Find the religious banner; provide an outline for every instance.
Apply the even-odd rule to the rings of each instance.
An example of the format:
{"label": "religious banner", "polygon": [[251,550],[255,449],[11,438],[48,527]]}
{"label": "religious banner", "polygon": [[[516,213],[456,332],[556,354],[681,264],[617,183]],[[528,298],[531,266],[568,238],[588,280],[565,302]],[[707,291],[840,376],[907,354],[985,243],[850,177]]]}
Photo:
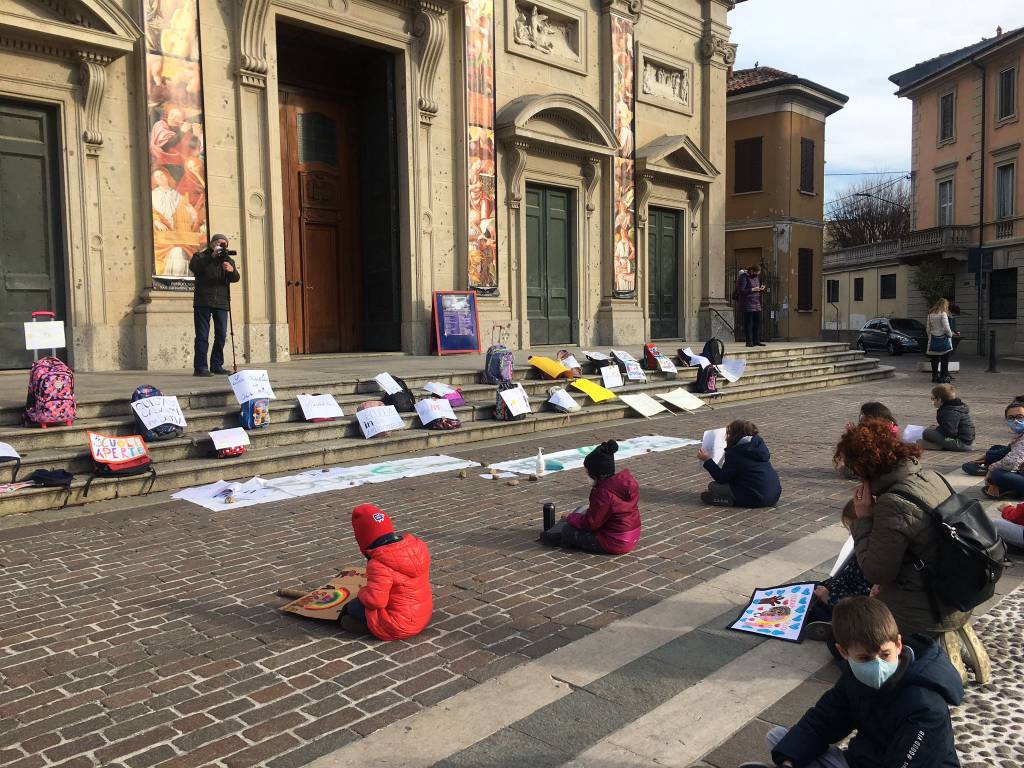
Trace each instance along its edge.
{"label": "religious banner", "polygon": [[208,239],[204,115],[198,8],[198,0],[143,0],[144,12],[146,86],[149,170],[154,256],[154,287],[175,290],[192,290],[192,277],[187,265],[193,253],[205,247]]}
{"label": "religious banner", "polygon": [[635,74],[633,22],[613,13],[610,17],[611,28],[612,80],[612,122],[618,145],[613,161],[614,174],[613,179],[613,263],[614,267],[613,296],[620,298],[632,298],[636,293],[636,240],[634,187],[635,155],[634,117],[635,95],[634,90]]}
{"label": "religious banner", "polygon": [[495,53],[494,0],[467,0],[465,7],[466,41],[466,89],[467,147],[468,277],[469,286],[479,292],[490,293],[497,289],[497,232],[495,122]]}

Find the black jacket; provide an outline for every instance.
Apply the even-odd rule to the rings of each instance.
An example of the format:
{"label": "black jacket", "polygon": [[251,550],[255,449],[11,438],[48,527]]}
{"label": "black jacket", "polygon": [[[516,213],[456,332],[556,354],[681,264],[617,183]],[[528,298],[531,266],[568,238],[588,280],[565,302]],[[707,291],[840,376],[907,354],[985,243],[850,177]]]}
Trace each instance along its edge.
{"label": "black jacket", "polygon": [[936,417],[939,431],[946,437],[959,439],[961,442],[969,444],[975,441],[975,428],[968,408],[958,397],[946,402],[937,410]]}
{"label": "black jacket", "polygon": [[240,276],[237,268],[230,256],[224,259],[234,267],[234,272],[226,272],[220,259],[215,257],[212,251],[209,247],[194,254],[189,263],[189,269],[195,276],[195,288],[193,306],[229,310],[229,283],[239,282]]}
{"label": "black jacket", "polygon": [[705,461],[704,466],[716,482],[729,485],[738,505],[749,507],[763,507],[776,505],[781,495],[781,485],[778,475],[771,464],[769,450],[760,436],[753,436],[748,440],[744,439],[732,447],[726,447],[723,464],[720,468],[712,459]]}
{"label": "black jacket", "polygon": [[959,704],[963,696],[963,688],[958,674],[937,644],[919,634],[911,639],[918,654],[905,643],[898,671],[878,691],[861,683],[853,675],[848,664],[844,664],[841,678],[801,719],[786,735],[771,754],[777,764],[788,758],[799,768],[806,766],[826,751],[829,746],[857,730],[844,755],[851,768],[960,768],[960,763],[954,745],[954,736],[948,706]]}

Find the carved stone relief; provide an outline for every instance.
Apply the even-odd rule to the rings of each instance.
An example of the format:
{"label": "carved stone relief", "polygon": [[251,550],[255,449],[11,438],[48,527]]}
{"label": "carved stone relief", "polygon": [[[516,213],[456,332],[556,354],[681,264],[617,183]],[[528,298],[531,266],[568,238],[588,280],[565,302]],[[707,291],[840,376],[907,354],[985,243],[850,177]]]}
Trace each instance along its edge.
{"label": "carved stone relief", "polygon": [[637,57],[637,97],[641,101],[689,115],[693,113],[693,62],[682,60],[638,44]]}
{"label": "carved stone relief", "polygon": [[585,65],[585,14],[579,9],[556,0],[506,0],[508,17],[512,20],[507,26],[506,48],[509,52],[541,60],[549,64],[582,72]]}

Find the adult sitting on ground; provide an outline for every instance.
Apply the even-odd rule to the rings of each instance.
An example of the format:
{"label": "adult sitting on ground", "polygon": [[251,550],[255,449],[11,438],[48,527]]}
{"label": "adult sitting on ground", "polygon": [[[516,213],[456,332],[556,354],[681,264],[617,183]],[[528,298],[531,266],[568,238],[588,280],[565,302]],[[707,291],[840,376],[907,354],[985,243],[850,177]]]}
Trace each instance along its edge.
{"label": "adult sitting on ground", "polygon": [[[902,635],[923,634],[955,642],[955,634],[946,635],[961,629],[972,635],[967,624],[969,614],[944,605],[931,595],[922,570],[938,568],[939,532],[928,511],[898,493],[906,493],[935,508],[950,496],[950,489],[938,473],[923,468],[918,460],[921,454],[920,446],[903,442],[886,421],[870,419],[847,428],[835,449],[834,462],[848,468],[861,483],[854,496],[855,520],[851,527],[857,558],[865,579],[878,586],[877,598],[884,602],[895,617]],[[955,649],[946,648],[953,664],[965,676],[958,644]]]}

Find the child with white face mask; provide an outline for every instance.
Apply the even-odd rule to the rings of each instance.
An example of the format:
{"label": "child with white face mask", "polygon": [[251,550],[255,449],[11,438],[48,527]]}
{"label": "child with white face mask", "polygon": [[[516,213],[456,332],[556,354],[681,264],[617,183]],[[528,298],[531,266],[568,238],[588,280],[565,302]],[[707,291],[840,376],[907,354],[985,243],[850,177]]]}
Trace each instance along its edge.
{"label": "child with white face mask", "polygon": [[1024,499],[1024,436],[1024,403],[1014,401],[1004,410],[1007,426],[1015,436],[1010,444],[1008,453],[1002,458],[987,467],[986,486],[983,493],[990,498],[1009,498]]}
{"label": "child with white face mask", "polygon": [[[850,597],[838,602],[833,613],[833,629],[838,649],[844,660],[841,679],[791,729],[775,728],[766,735],[774,765],[795,768],[873,768],[880,766],[900,766],[904,768],[959,768],[948,707],[959,704],[964,693],[959,675],[939,646],[922,635],[913,637],[914,647],[904,644],[893,616],[883,602],[869,597]],[[845,750],[833,746],[854,731],[858,731]],[[765,764],[749,762],[740,768],[753,768]]]}

